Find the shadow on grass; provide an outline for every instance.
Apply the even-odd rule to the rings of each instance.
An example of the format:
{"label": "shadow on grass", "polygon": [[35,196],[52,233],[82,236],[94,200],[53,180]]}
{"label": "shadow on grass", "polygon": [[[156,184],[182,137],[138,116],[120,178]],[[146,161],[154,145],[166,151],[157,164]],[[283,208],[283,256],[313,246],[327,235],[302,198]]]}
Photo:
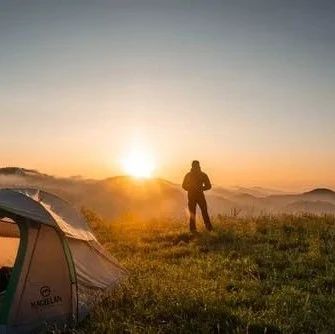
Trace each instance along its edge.
{"label": "shadow on grass", "polygon": [[185,243],[187,244],[194,240],[197,236],[196,234],[187,233],[183,232],[185,233],[173,233],[161,235],[159,235],[152,237],[146,237],[142,239],[145,242],[151,243],[152,242],[164,243],[168,243],[172,245],[177,245],[181,243]]}

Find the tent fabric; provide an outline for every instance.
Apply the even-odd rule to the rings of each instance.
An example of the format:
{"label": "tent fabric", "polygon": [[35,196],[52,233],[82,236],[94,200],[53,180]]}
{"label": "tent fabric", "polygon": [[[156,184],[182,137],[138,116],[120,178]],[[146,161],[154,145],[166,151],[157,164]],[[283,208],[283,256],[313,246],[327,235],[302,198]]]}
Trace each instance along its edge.
{"label": "tent fabric", "polygon": [[51,216],[48,213],[38,202],[26,195],[17,191],[9,189],[0,189],[0,209],[22,217],[28,218],[34,221],[53,226],[55,225],[55,223]]}
{"label": "tent fabric", "polygon": [[86,240],[96,240],[89,227],[86,221],[78,211],[73,208],[69,203],[53,194],[48,193],[44,191],[33,189],[15,189],[15,191],[23,194],[37,202],[47,211],[57,224],[60,229],[65,233],[67,237],[72,238]]}
{"label": "tent fabric", "polygon": [[[74,319],[82,319],[87,310],[98,301],[97,295],[106,289],[114,286],[128,273],[110,255],[96,239],[83,216],[73,208],[70,204],[56,196],[36,189],[0,189],[0,266],[8,264],[13,267],[13,277],[8,284],[15,288],[8,288],[9,292],[2,296],[2,300],[10,295],[10,303],[6,302],[6,316],[0,313],[0,333],[15,333],[24,332],[42,322],[59,320],[63,323],[69,324]],[[7,257],[1,258],[5,253]],[[1,313],[5,310],[1,307]]]}
{"label": "tent fabric", "polygon": [[[29,262],[29,268],[25,280],[24,288],[19,301],[18,308],[12,313],[11,322],[16,323],[25,324],[31,322],[42,321],[46,318],[54,317],[70,319],[72,314],[71,283],[69,279],[67,262],[60,237],[54,229],[48,226],[42,225],[39,230],[35,247],[34,247],[32,256]],[[50,300],[58,300],[61,302],[56,302],[50,307],[38,307],[37,305],[41,299],[41,285],[48,289],[48,293]]]}
{"label": "tent fabric", "polygon": [[20,236],[19,228],[18,227],[16,223],[8,220],[2,219],[0,219],[0,236],[3,237],[19,238]]}
{"label": "tent fabric", "polygon": [[115,260],[110,257],[107,257],[101,254],[95,246],[96,242],[85,243],[79,240],[73,240],[69,239],[69,245],[75,265],[78,282],[78,284],[90,288],[94,288],[105,289],[119,281],[124,274],[124,270],[119,266]]}
{"label": "tent fabric", "polygon": [[[35,246],[36,248],[39,232],[39,228],[33,227],[35,228],[29,228],[26,235],[27,239],[27,244],[25,248],[25,255],[22,262],[21,266],[18,268],[16,264],[13,268],[12,276],[16,272],[20,272],[20,279],[17,284],[15,289],[15,293],[12,300],[8,316],[8,323],[10,324],[21,325],[15,322],[15,318],[17,314],[17,311],[20,307],[21,297],[24,293],[25,288],[26,284],[26,278],[29,274],[31,261],[33,257]],[[20,245],[22,242],[21,238]],[[48,271],[52,272],[51,270]]]}
{"label": "tent fabric", "polygon": [[0,267],[11,267],[14,265],[19,245],[20,241],[20,234],[19,229],[17,225],[11,221],[7,219],[2,219],[0,222]]}
{"label": "tent fabric", "polygon": [[19,245],[20,240],[19,238],[5,237],[1,237],[0,235],[0,268],[3,267],[10,267],[14,266],[15,261]]}

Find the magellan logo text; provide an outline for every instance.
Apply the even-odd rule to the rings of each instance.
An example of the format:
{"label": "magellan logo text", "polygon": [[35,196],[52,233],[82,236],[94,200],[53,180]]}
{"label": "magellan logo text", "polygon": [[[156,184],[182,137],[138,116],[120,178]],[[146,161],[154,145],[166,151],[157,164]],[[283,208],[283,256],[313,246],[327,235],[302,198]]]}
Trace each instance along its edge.
{"label": "magellan logo text", "polygon": [[31,306],[32,308],[43,307],[49,306],[61,303],[62,301],[62,297],[58,296],[59,295],[53,296],[51,294],[51,288],[48,286],[42,286],[40,289],[40,295],[44,298],[38,299],[40,300],[33,301],[31,302]]}

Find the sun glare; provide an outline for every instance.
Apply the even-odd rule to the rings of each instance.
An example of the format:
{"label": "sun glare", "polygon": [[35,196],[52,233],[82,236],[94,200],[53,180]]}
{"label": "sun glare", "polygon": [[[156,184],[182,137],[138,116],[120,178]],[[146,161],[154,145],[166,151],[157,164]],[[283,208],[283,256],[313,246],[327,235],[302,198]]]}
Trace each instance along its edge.
{"label": "sun glare", "polygon": [[147,178],[151,177],[155,166],[154,161],[151,155],[144,151],[134,150],[127,155],[123,160],[123,167],[126,173],[131,176],[139,178]]}

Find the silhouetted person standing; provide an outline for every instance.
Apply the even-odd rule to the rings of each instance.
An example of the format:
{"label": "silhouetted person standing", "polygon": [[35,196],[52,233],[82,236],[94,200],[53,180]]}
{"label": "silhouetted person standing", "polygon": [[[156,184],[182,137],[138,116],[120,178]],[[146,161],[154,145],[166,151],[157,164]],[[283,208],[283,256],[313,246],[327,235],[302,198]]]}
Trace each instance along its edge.
{"label": "silhouetted person standing", "polygon": [[207,174],[203,173],[201,170],[199,161],[193,161],[191,171],[187,173],[185,177],[182,185],[183,189],[188,192],[188,207],[190,215],[190,231],[195,233],[196,229],[196,225],[195,221],[196,213],[196,206],[198,205],[201,210],[205,226],[206,226],[207,230],[211,231],[212,227],[208,213],[206,200],[204,195],[204,191],[211,189],[211,184]]}

